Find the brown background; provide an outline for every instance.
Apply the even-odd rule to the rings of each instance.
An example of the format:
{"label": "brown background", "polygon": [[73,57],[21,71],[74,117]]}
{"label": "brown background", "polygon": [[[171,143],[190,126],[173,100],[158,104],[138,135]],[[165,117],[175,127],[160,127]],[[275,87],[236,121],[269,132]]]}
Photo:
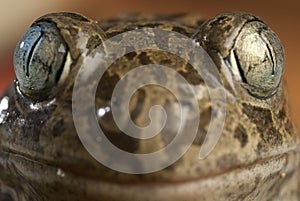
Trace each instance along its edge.
{"label": "brown background", "polygon": [[79,12],[91,18],[96,19],[107,18],[130,12],[162,13],[165,14],[183,12],[198,14],[206,18],[211,17],[221,12],[230,11],[244,11],[252,13],[262,18],[279,36],[284,46],[286,55],[286,63],[285,78],[291,107],[292,116],[297,125],[300,129],[300,94],[299,90],[300,84],[300,70],[299,65],[300,57],[299,53],[300,41],[300,27],[299,23],[300,15],[300,5],[299,0],[287,0],[283,1],[269,0],[207,0],[203,1],[199,0],[166,0],[162,1],[154,0],[150,1],[136,0],[110,0],[106,1],[94,0],[77,1],[71,0],[47,0],[49,1],[27,0],[20,1],[14,0],[1,0],[0,17],[0,93],[10,81],[15,77],[12,70],[12,53],[15,45],[23,33],[33,20],[42,15],[49,12],[60,11],[70,11]]}

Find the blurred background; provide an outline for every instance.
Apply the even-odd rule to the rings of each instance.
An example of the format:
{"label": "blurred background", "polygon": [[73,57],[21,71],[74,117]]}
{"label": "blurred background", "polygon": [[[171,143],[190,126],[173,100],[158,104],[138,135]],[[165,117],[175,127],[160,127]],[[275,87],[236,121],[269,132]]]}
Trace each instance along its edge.
{"label": "blurred background", "polygon": [[79,12],[90,18],[95,20],[109,18],[127,13],[138,12],[168,14],[182,12],[197,14],[206,18],[211,17],[221,12],[230,11],[244,11],[252,13],[260,17],[277,33],[283,44],[286,55],[286,62],[285,77],[292,116],[299,129],[300,127],[300,88],[300,78],[299,57],[300,39],[300,0],[279,1],[269,0],[209,0],[153,0],[149,1],[139,0],[87,0],[83,1],[65,0],[46,0],[42,1],[34,0],[2,0],[0,10],[0,93],[4,90],[8,83],[14,79],[12,60],[13,51],[16,44],[31,22],[40,16],[50,12],[66,11]]}

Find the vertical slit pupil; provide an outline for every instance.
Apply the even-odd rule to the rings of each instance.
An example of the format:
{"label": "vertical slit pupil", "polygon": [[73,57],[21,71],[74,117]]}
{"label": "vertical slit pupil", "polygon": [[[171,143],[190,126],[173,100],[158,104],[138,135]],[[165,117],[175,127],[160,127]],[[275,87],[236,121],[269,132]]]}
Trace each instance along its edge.
{"label": "vertical slit pupil", "polygon": [[29,77],[29,68],[33,55],[33,53],[36,48],[38,43],[39,43],[43,36],[43,32],[41,32],[41,35],[36,39],[31,47],[26,59],[25,70],[26,68],[26,76]]}
{"label": "vertical slit pupil", "polygon": [[247,83],[247,78],[246,80],[245,74],[239,61],[239,60],[236,50],[233,50],[234,57],[236,61],[237,66],[241,76],[243,82]]}

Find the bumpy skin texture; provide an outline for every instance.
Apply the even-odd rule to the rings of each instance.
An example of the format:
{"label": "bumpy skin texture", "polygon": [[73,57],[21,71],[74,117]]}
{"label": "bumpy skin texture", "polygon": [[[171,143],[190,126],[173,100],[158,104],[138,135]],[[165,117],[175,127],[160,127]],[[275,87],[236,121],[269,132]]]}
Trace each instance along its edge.
{"label": "bumpy skin texture", "polygon": [[[289,118],[282,78],[273,86],[276,90],[264,95],[264,90],[255,93],[255,87],[251,87],[243,73],[245,69],[234,66],[230,57],[230,52],[239,45],[235,40],[247,22],[262,21],[252,15],[241,13],[228,13],[220,15],[206,22],[194,16],[181,15],[173,16],[148,16],[134,15],[124,18],[105,21],[98,23],[76,14],[64,13],[56,13],[41,17],[37,22],[43,21],[52,22],[56,25],[68,47],[72,62],[70,72],[63,84],[56,86],[50,96],[37,103],[20,93],[17,80],[2,96],[9,99],[8,109],[1,112],[0,135],[1,144],[0,161],[0,200],[43,201],[84,201],[88,200],[99,201],[134,201],[147,200],[151,201],[194,200],[299,200],[299,181],[298,177],[299,159],[298,137]],[[201,119],[196,140],[185,155],[170,167],[155,173],[143,175],[133,175],[118,173],[103,166],[91,157],[83,147],[76,133],[72,118],[72,94],[75,77],[84,59],[104,40],[120,33],[142,27],[151,27],[174,31],[195,39],[197,45],[201,45],[210,54],[217,66],[229,95],[226,104],[226,120],[220,140],[211,154],[204,160],[198,160],[198,154],[211,117],[209,97],[198,100],[201,111]],[[195,86],[205,86],[205,84],[192,67],[173,55],[163,52],[145,50],[126,55],[115,62],[106,73],[99,85],[96,101],[97,108],[108,103],[115,84],[125,73],[138,66],[152,63],[166,65],[176,70]],[[174,97],[162,90],[154,87],[145,87],[137,92],[130,106],[134,121],[142,124],[145,123],[145,114],[153,102],[163,104],[175,101]],[[104,119],[98,121],[107,132],[107,137],[125,150],[136,153],[140,153],[160,149],[165,143],[158,137],[151,140],[146,147],[141,140],[131,140],[123,136],[118,130]],[[283,55],[277,54],[276,66],[283,65]],[[281,44],[275,44],[278,51],[282,51]],[[160,79],[153,75],[147,75],[151,79]],[[86,84],[80,90],[85,90]],[[272,54],[276,51],[271,49]]]}

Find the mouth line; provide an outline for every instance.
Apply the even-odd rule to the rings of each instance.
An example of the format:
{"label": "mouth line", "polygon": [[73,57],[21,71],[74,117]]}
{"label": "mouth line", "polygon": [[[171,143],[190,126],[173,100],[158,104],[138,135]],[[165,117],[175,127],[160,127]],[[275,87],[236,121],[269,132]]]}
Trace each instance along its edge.
{"label": "mouth line", "polygon": [[[287,168],[287,166],[295,165],[298,160],[294,160],[296,155],[293,153],[287,153],[278,155],[271,158],[264,158],[264,160],[231,169],[215,175],[209,175],[203,178],[176,182],[141,182],[137,183],[101,180],[97,180],[89,178],[81,177],[77,175],[71,175],[71,172],[66,172],[66,177],[62,178],[58,176],[53,178],[47,174],[47,169],[42,172],[37,172],[31,169],[27,175],[21,174],[21,176],[25,176],[27,182],[33,182],[34,186],[38,188],[47,186],[46,193],[53,193],[52,189],[57,189],[57,185],[61,186],[61,193],[58,195],[68,197],[70,192],[78,192],[77,196],[83,196],[80,192],[85,191],[84,196],[90,200],[95,200],[99,198],[102,200],[123,200],[130,200],[134,201],[143,200],[160,200],[164,201],[171,200],[197,200],[203,197],[208,198],[214,195],[214,200],[233,194],[235,198],[250,194],[257,193],[255,189],[269,189],[269,187],[274,185],[287,186],[296,179],[298,178],[295,169]],[[287,161],[290,156],[291,161]]]}
{"label": "mouth line", "polygon": [[[72,177],[81,179],[85,179],[89,180],[93,182],[103,182],[108,184],[115,185],[124,186],[122,185],[131,186],[172,186],[183,185],[181,184],[191,183],[208,180],[237,171],[241,171],[253,168],[257,165],[262,165],[270,163],[270,161],[283,159],[284,160],[288,160],[288,156],[295,152],[299,152],[299,148],[298,146],[293,149],[290,149],[283,153],[276,154],[266,157],[260,158],[249,163],[233,166],[223,171],[217,172],[213,172],[204,176],[202,176],[191,178],[177,180],[167,181],[165,179],[160,181],[155,180],[155,181],[151,180],[143,181],[130,181],[130,178],[122,180],[118,179],[113,180],[105,178],[93,177],[84,175],[76,174],[76,169],[72,168],[67,169],[61,168],[57,162],[56,164],[53,160],[42,159],[42,157],[34,157],[29,154],[25,154],[23,153],[6,147],[6,148],[2,147],[2,151],[7,154],[13,154],[16,158],[20,158],[28,162],[39,164],[45,166],[45,165],[56,169],[62,169],[64,173],[68,175],[72,175]],[[288,163],[288,161],[285,162]]]}

